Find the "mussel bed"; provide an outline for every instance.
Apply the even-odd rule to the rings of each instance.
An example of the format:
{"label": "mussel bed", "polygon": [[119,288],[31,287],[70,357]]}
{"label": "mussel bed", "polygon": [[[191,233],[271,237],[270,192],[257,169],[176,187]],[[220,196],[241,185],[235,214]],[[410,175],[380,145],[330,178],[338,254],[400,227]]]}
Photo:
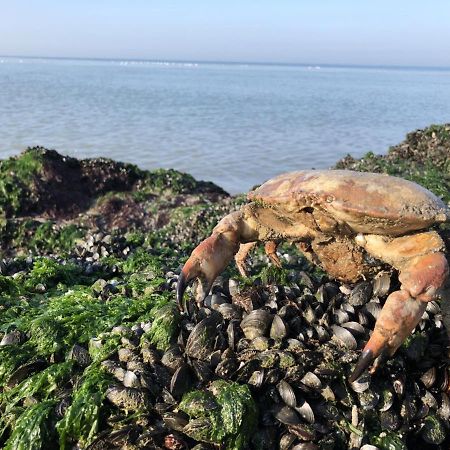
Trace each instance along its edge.
{"label": "mussel bed", "polygon": [[[448,340],[440,305],[432,301],[415,331],[393,358],[382,364],[373,376],[366,373],[353,383],[347,381],[387,295],[399,286],[395,274],[381,271],[374,279],[350,286],[329,280],[323,275],[312,272],[304,259],[283,255],[290,268],[279,277],[275,268],[250,280],[223,276],[218,278],[203,305],[197,306],[193,300],[193,289],[187,292],[187,312],[180,313],[174,301],[178,270],[150,271],[148,266],[95,267],[96,280],[87,290],[106,308],[113,307],[117,299],[152,299],[150,314],[144,305],[138,319],[126,314],[119,323],[92,338],[88,332],[65,352],[56,347],[45,357],[35,356],[28,346],[41,328],[24,333],[19,327],[4,331],[0,345],[0,356],[19,355],[12,369],[0,369],[4,382],[0,396],[2,412],[2,441],[6,448],[19,448],[21,430],[31,426],[40,431],[39,446],[29,448],[84,448],[92,450],[121,448],[146,449],[321,449],[406,449],[416,445],[424,449],[447,449],[450,445],[450,416]],[[5,263],[4,272],[17,279],[35,269],[36,261],[27,262],[28,268],[12,260]],[[269,262],[261,255],[254,258],[254,268]],[[47,286],[36,283],[33,290],[44,295]],[[82,271],[93,272],[80,258],[77,263]],[[70,289],[65,289],[61,297],[70,298]]]}

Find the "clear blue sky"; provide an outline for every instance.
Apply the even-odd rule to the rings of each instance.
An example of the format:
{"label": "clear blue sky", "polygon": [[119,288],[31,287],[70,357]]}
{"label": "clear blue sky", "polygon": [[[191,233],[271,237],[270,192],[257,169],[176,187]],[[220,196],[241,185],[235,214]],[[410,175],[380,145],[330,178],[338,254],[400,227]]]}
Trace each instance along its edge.
{"label": "clear blue sky", "polygon": [[347,64],[372,64],[438,66],[450,66],[450,0],[444,0],[247,0],[229,0],[223,1],[205,0],[0,0],[0,55],[53,56],[185,60],[258,61]]}

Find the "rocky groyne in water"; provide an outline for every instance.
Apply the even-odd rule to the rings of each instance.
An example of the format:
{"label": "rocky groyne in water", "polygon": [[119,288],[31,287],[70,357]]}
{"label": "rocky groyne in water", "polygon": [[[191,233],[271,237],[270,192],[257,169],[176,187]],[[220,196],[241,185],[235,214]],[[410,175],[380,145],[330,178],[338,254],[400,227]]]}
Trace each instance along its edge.
{"label": "rocky groyne in water", "polygon": [[[86,448],[91,449],[216,449],[406,449],[414,445],[424,449],[448,449],[450,442],[450,413],[448,340],[439,303],[431,301],[417,329],[392,359],[373,376],[364,376],[350,385],[347,379],[388,293],[399,286],[395,273],[381,271],[375,279],[343,286],[309,264],[292,246],[280,247],[283,269],[273,268],[261,250],[251,258],[249,279],[242,279],[233,265],[217,280],[203,308],[181,316],[174,302],[176,283],[180,267],[196,244],[206,237],[219,219],[245,202],[245,196],[231,197],[219,187],[173,170],[142,171],[135,166],[104,159],[77,160],[43,148],[30,148],[20,155],[0,162],[0,445],[8,449]],[[381,157],[370,153],[358,160],[348,156],[335,167],[388,173],[417,181],[450,203],[450,124],[409,133],[406,140]]]}

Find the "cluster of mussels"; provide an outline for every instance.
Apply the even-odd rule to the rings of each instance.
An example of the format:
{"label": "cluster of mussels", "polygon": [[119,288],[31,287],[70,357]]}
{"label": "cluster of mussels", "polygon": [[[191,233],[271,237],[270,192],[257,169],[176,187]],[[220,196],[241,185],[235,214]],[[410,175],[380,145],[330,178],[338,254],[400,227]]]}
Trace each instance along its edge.
{"label": "cluster of mussels", "polygon": [[[209,449],[218,448],[237,448],[295,450],[334,449],[405,449],[415,445],[423,449],[448,449],[450,444],[450,418],[448,342],[439,304],[431,301],[415,332],[391,360],[385,363],[374,375],[364,374],[353,383],[348,383],[348,377],[372,329],[386,297],[399,284],[393,275],[381,271],[372,282],[364,281],[352,287],[334,282],[317,283],[306,272],[291,273],[287,284],[263,283],[259,278],[248,285],[233,279],[219,278],[202,306],[198,307],[191,300],[187,312],[178,317],[176,338],[164,352],[144,339],[152,323],[142,323],[131,328],[120,326],[111,331],[120,336],[120,349],[101,364],[116,380],[107,391],[107,399],[120,412],[108,418],[108,426],[88,449],[123,448]],[[166,288],[174,291],[177,281],[177,274],[168,271]],[[123,426],[122,417],[131,411],[136,413],[134,423]],[[160,320],[171,320],[178,312],[169,308]],[[83,350],[76,357],[83,363]]]}

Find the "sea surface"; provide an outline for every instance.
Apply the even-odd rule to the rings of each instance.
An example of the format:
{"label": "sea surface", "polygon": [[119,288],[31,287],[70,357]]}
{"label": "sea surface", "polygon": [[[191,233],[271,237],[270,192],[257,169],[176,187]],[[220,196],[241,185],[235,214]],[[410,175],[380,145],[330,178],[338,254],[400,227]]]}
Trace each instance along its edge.
{"label": "sea surface", "polygon": [[450,70],[376,67],[349,67],[255,64],[60,59],[0,57],[0,159],[16,154],[29,146],[41,145],[75,157],[92,157],[103,156],[134,163],[143,168],[173,168],[191,173],[195,178],[213,181],[232,193],[243,192],[277,174],[304,168],[327,168],[348,153],[358,157],[369,151],[383,153],[404,139],[406,133],[436,123],[450,122]]}

